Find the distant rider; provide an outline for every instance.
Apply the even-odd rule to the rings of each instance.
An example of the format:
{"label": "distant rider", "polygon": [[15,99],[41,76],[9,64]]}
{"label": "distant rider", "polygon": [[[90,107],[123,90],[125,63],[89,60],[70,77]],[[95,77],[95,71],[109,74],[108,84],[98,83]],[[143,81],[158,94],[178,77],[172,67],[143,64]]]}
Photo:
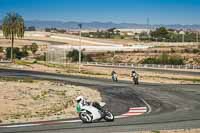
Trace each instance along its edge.
{"label": "distant rider", "polygon": [[113,82],[114,81],[118,81],[117,77],[117,73],[113,70],[111,74]]}
{"label": "distant rider", "polygon": [[131,77],[136,77],[138,75],[135,70],[132,70],[131,73]]}
{"label": "distant rider", "polygon": [[132,70],[131,75],[132,78],[136,85],[137,83],[138,85],[139,80],[138,82],[139,78],[139,74],[134,70]]}

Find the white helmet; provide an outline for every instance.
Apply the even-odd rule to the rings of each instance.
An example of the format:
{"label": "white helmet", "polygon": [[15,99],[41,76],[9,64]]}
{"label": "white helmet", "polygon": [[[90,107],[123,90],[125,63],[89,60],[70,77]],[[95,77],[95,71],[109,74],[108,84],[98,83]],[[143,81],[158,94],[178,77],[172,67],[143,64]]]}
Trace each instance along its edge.
{"label": "white helmet", "polygon": [[77,103],[81,102],[80,101],[84,100],[84,97],[82,96],[78,96],[76,99]]}

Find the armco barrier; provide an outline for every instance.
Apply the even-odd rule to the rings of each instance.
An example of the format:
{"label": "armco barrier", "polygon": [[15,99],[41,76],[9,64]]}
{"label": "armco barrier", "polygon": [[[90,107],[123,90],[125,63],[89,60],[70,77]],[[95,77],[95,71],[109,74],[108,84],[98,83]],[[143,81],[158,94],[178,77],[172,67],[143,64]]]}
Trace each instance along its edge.
{"label": "armco barrier", "polygon": [[166,65],[150,64],[136,64],[122,63],[114,64],[110,63],[106,63],[92,62],[84,62],[83,65],[99,66],[112,67],[120,67],[135,68],[150,68],[165,69],[185,69],[192,70],[190,69],[195,70],[200,70],[200,66],[190,65]]}

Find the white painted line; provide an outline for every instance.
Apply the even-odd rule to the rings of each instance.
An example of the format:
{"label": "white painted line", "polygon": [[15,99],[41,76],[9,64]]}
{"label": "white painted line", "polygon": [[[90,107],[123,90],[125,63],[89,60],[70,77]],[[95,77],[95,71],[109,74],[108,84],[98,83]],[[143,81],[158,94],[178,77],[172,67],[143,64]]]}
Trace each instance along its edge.
{"label": "white painted line", "polygon": [[121,116],[115,116],[116,119],[123,118],[129,117],[127,116],[119,115]]}
{"label": "white painted line", "polygon": [[146,110],[129,110],[130,113],[146,113],[148,111]]}
{"label": "white painted line", "polygon": [[58,121],[61,123],[72,123],[81,122],[81,120],[70,120],[66,121]]}
{"label": "white painted line", "polygon": [[127,114],[123,114],[123,116],[136,116],[144,114],[145,113],[125,113]]}
{"label": "white painted line", "polygon": [[128,108],[131,110],[147,110],[147,107],[136,107],[134,108]]}
{"label": "white painted line", "polygon": [[40,124],[21,124],[17,125],[12,125],[0,126],[1,127],[11,128],[18,127],[24,127],[35,126],[42,125]]}
{"label": "white painted line", "polygon": [[152,110],[151,106],[142,98],[140,98],[146,105],[148,107],[148,111],[147,114],[149,114]]}

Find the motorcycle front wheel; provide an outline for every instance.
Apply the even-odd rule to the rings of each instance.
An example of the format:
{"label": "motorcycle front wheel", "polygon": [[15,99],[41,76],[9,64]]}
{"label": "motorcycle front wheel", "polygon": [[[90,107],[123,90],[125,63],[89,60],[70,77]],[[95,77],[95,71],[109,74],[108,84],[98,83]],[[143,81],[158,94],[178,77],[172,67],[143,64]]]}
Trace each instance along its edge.
{"label": "motorcycle front wheel", "polygon": [[81,119],[83,123],[91,123],[92,122],[92,118],[91,115],[86,112],[80,112],[79,115],[80,120]]}

